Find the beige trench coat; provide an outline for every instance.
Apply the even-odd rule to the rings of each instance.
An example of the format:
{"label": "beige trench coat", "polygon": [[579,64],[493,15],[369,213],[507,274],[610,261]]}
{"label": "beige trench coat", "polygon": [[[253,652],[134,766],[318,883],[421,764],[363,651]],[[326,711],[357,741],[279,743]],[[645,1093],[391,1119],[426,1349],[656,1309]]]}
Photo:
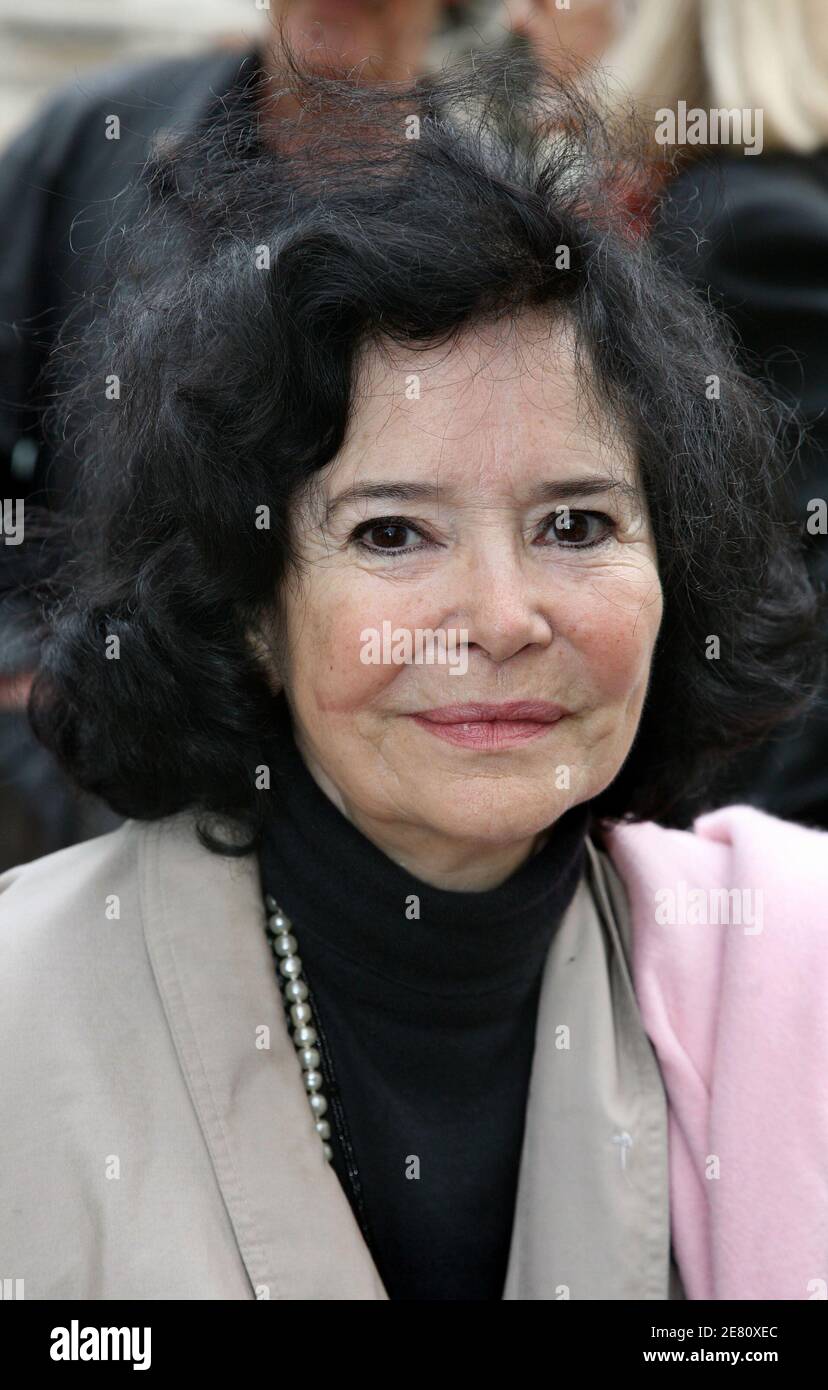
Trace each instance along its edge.
{"label": "beige trench coat", "polygon": [[[0,1277],[23,1280],[26,1299],[368,1300],[388,1297],[343,1190],[323,1156],[287,1028],[266,935],[256,859],[217,857],[198,844],[189,812],[151,824],[128,821],[115,831],[0,876]],[[619,934],[628,931],[624,891],[607,857],[590,845],[585,875],[554,939],[543,977],[505,1300],[660,1299],[683,1296],[670,1256],[666,1103],[655,1056],[641,1023]]]}

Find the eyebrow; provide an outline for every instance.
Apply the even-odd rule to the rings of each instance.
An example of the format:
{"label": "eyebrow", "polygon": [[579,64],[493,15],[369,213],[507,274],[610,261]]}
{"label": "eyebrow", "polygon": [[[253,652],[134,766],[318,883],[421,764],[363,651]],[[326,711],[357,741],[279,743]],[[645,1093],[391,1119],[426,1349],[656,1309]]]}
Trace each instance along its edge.
{"label": "eyebrow", "polygon": [[[336,510],[344,505],[360,501],[381,500],[408,502],[449,500],[453,490],[442,488],[435,484],[377,481],[353,485],[329,500],[325,512],[324,525],[328,524]],[[641,504],[640,490],[632,483],[605,475],[592,475],[557,481],[549,480],[539,484],[530,492],[529,504],[564,502],[576,498],[615,493],[632,504]]]}

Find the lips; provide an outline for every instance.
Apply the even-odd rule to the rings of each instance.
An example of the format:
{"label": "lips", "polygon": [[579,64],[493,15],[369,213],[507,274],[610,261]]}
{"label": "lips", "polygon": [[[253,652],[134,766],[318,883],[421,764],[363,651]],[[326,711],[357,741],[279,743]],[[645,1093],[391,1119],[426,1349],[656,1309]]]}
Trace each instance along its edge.
{"label": "lips", "polygon": [[506,702],[501,704],[477,703],[445,706],[413,714],[411,718],[422,728],[433,735],[456,746],[472,748],[478,751],[495,751],[513,746],[546,734],[570,712],[563,707],[543,700]]}
{"label": "lips", "polygon": [[518,722],[555,723],[568,712],[564,707],[549,702],[535,701],[514,701],[497,704],[487,703],[469,703],[445,706],[419,712],[417,717],[441,724],[458,724],[476,722],[499,722],[503,721]]}

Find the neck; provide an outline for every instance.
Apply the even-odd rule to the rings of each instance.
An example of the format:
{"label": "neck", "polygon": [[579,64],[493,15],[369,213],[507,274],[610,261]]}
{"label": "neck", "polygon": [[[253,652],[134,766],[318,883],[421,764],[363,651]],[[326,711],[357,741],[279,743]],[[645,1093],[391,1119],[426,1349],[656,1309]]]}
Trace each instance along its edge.
{"label": "neck", "polygon": [[302,749],[302,757],[315,782],[337,808],[356,828],[391,860],[412,875],[433,887],[456,892],[483,892],[499,886],[544,845],[551,832],[548,827],[538,833],[504,845],[476,839],[448,839],[427,827],[366,817],[346,801],[339,790],[309,755]]}

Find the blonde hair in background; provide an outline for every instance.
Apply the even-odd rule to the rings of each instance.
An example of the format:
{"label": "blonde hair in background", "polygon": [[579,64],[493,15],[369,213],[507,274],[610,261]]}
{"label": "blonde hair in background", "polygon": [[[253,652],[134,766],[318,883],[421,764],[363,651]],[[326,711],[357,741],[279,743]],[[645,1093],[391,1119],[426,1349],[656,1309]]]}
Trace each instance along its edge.
{"label": "blonde hair in background", "polygon": [[648,118],[660,107],[675,109],[682,99],[689,107],[763,109],[764,147],[808,152],[828,143],[828,0],[639,0],[629,4],[625,26],[601,60],[608,79],[610,105],[634,101],[640,114]]}

